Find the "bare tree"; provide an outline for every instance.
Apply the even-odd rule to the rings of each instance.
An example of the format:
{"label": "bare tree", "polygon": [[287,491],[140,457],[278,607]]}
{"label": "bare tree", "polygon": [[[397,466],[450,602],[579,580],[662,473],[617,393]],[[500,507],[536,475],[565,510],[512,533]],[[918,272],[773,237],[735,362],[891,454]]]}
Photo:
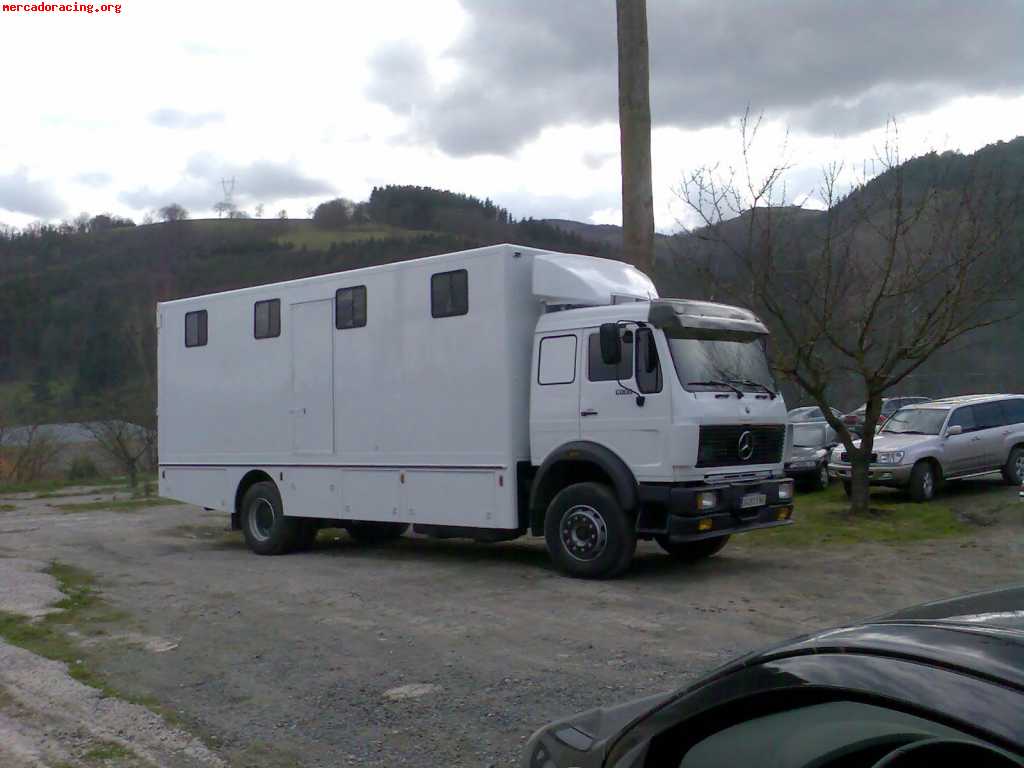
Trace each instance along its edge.
{"label": "bare tree", "polygon": [[175,222],[184,220],[188,218],[188,211],[182,206],[176,203],[172,203],[159,209],[159,217],[166,222]]}
{"label": "bare tree", "polygon": [[137,485],[140,464],[149,449],[143,430],[137,425],[122,420],[112,419],[110,420],[90,422],[84,425],[91,434],[100,449],[112,459],[128,476],[130,486],[134,489]]}
{"label": "bare tree", "polygon": [[11,447],[12,459],[7,478],[16,482],[32,482],[47,475],[62,450],[62,446],[49,434],[38,425],[33,425],[19,429],[22,438]]}
{"label": "bare tree", "polygon": [[626,257],[641,270],[652,275],[654,259],[654,228],[651,149],[651,120],[649,90],[649,57],[646,0],[617,0],[620,145],[622,176],[622,202],[624,247]]}
{"label": "bare tree", "polygon": [[213,207],[218,214],[218,218],[221,218],[224,214],[228,214],[230,219],[230,215],[235,209],[234,204],[229,201],[218,201]]}
{"label": "bare tree", "polygon": [[262,218],[264,211],[264,204],[260,203],[255,206],[255,218]]}
{"label": "bare tree", "polygon": [[[892,125],[874,163],[879,174],[868,184],[866,173],[846,197],[840,195],[841,164],[825,168],[820,194],[825,211],[814,212],[786,204],[784,159],[760,174],[753,172],[753,146],[761,122],[746,114],[741,122],[742,168],[734,169],[703,168],[687,175],[677,193],[700,223],[684,240],[684,258],[694,259],[715,297],[746,304],[763,316],[773,331],[772,365],[811,398],[838,435],[851,462],[851,512],[865,513],[870,505],[869,470],[882,398],[938,352],[973,331],[1005,320],[1020,312],[1011,302],[1018,279],[1011,263],[1015,250],[1007,238],[1021,214],[1019,194],[1002,186],[997,175],[974,165],[965,174],[909,179],[900,155],[897,130]],[[867,409],[860,441],[831,410],[839,377],[856,380]]]}

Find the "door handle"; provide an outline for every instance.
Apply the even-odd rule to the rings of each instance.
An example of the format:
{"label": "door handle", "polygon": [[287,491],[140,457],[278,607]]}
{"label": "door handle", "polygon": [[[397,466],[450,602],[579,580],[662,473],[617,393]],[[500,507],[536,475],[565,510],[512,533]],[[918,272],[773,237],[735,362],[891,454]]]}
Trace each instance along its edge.
{"label": "door handle", "polygon": [[306,408],[293,408],[289,409],[289,413],[295,415],[306,415]]}
{"label": "door handle", "polygon": [[586,409],[582,411],[581,410],[580,415],[585,417],[588,416],[593,416],[598,415],[598,411],[594,409]]}

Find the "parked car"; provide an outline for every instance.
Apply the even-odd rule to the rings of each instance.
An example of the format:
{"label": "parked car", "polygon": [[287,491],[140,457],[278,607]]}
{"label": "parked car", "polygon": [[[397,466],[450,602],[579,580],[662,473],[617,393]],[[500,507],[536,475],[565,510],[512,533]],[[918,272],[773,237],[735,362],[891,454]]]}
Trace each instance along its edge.
{"label": "parked car", "polygon": [[1024,585],[915,607],[868,622],[805,636],[738,659],[684,688],[617,706],[595,709],[544,727],[529,740],[521,765],[525,768],[632,768],[642,766],[678,766],[682,768],[723,768],[727,766],[757,766],[761,768],[885,766],[889,768],[956,765],[997,768],[1023,765],[1024,751]]}
{"label": "parked car", "polygon": [[[825,420],[823,412],[819,406],[806,406],[792,409],[788,413],[788,421],[792,423],[807,422],[824,422]],[[843,414],[838,410],[832,407],[831,411],[837,419],[843,418]]]}
{"label": "parked car", "polygon": [[836,433],[825,422],[798,422],[793,425],[793,447],[785,468],[786,474],[804,487],[813,490],[822,490],[829,485],[828,459],[831,450],[837,443]]}
{"label": "parked car", "polygon": [[[883,425],[894,412],[905,406],[918,403],[929,402],[929,398],[918,396],[883,398],[879,422],[879,426]],[[842,416],[843,422],[851,431],[858,435],[862,433],[866,414],[866,403],[857,409]]]}
{"label": "parked car", "polygon": [[[889,419],[874,440],[870,477],[871,484],[906,489],[915,501],[931,500],[940,482],[1001,471],[1008,485],[1024,484],[1024,395],[980,395],[949,398],[903,407]],[[845,447],[839,446],[832,450],[829,463],[829,474],[840,479],[849,493],[851,469]]]}

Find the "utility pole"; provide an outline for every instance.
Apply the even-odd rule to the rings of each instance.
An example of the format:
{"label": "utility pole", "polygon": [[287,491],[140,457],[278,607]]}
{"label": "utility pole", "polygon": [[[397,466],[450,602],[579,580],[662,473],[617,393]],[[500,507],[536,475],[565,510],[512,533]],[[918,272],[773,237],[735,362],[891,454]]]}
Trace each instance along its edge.
{"label": "utility pole", "polygon": [[622,188],[623,239],[626,259],[651,277],[653,272],[654,258],[654,228],[651,149],[651,121],[649,87],[649,57],[646,0],[616,0],[617,12],[620,138]]}

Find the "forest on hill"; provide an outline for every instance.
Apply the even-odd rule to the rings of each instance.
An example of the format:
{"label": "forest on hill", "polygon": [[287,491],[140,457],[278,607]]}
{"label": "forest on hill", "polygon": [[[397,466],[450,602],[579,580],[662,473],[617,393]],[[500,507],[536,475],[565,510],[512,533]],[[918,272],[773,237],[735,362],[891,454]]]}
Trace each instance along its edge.
{"label": "forest on hill", "polygon": [[[508,211],[490,200],[424,187],[389,186],[376,188],[365,202],[325,201],[309,220],[235,218],[190,220],[179,210],[168,221],[137,226],[127,219],[103,214],[58,225],[34,225],[23,231],[0,230],[0,356],[0,419],[10,423],[69,421],[117,416],[145,424],[153,420],[155,377],[154,304],[159,301],[397,261],[503,242],[620,259],[622,249],[614,227],[513,218]],[[915,394],[940,395],[958,391],[1024,390],[1024,361],[1013,352],[1024,338],[1024,324],[1020,318],[967,338],[918,372],[908,384]],[[924,155],[901,166],[909,199],[940,182],[957,191],[969,173],[995,168],[1010,181],[1024,179],[1024,137],[990,146],[970,156],[949,153]],[[700,231],[659,238],[654,278],[662,295],[705,299],[710,291],[696,266],[709,252]],[[786,208],[780,212],[801,242],[813,243],[825,221],[822,211]],[[887,173],[848,194],[836,208],[838,215],[886,187]],[[1024,234],[1018,224],[1005,244],[1019,255]],[[1007,299],[1021,302],[1021,293]]]}

